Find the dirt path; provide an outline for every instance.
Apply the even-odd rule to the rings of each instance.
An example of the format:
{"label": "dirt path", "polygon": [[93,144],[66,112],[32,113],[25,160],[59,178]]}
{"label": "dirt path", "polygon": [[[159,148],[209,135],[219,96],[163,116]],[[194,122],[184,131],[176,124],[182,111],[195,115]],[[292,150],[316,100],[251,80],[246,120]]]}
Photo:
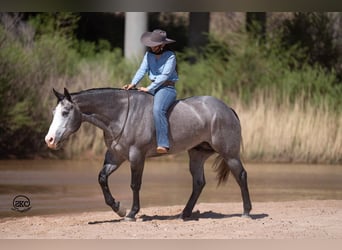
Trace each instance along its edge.
{"label": "dirt path", "polygon": [[43,238],[48,239],[131,239],[248,239],[342,239],[342,201],[329,200],[319,201],[309,201],[273,202],[255,202],[251,213],[252,219],[241,218],[242,203],[199,203],[194,210],[193,219],[188,221],[179,220],[177,215],[181,212],[183,206],[142,208],[135,222],[125,222],[112,212],[90,212],[74,214],[23,217],[19,218],[0,218],[0,238],[5,239],[11,238],[16,239],[20,238],[31,239]]}

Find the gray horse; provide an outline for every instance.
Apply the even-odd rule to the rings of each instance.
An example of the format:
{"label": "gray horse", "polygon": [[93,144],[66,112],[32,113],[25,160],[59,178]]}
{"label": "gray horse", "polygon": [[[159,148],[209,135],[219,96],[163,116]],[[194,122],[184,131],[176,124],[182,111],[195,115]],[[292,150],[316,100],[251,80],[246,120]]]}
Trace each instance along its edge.
{"label": "gray horse", "polygon": [[[104,163],[98,179],[102,189],[106,203],[120,216],[128,220],[134,220],[140,209],[140,202],[139,193],[141,185],[145,159],[149,157],[159,156],[156,152],[156,141],[152,113],[153,96],[134,90],[128,90],[104,88],[105,89],[92,89],[70,94],[66,88],[63,94],[53,90],[58,100],[57,106],[54,111],[54,116],[45,140],[50,149],[59,149],[63,143],[70,135],[78,130],[84,120],[104,130],[104,138],[107,148]],[[217,172],[218,184],[227,181],[228,175],[231,171],[240,187],[243,201],[243,216],[249,216],[251,205],[247,182],[247,174],[240,160],[241,129],[240,122],[236,113],[222,102],[212,96],[197,96],[177,101],[170,110],[168,116],[170,128],[170,154],[175,154],[187,150],[190,158],[190,171],[193,181],[192,193],[181,215],[183,219],[189,218],[205,184],[204,163],[212,154],[219,153],[214,165]],[[132,208],[126,216],[126,210],[113,197],[108,186],[108,177],[126,160],[130,161],[131,175],[131,188],[133,192],[133,199]]]}

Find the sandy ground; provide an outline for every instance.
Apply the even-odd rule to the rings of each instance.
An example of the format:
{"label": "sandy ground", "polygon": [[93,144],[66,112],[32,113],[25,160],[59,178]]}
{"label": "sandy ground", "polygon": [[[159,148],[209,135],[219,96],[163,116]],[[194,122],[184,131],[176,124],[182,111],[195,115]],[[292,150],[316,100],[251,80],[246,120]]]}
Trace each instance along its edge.
{"label": "sandy ground", "polygon": [[342,239],[342,200],[326,200],[321,201],[311,200],[307,201],[273,202],[254,202],[250,219],[241,217],[242,203],[201,203],[196,206],[191,220],[185,221],[177,218],[184,206],[142,208],[135,222],[122,221],[117,215],[110,211],[106,212],[89,212],[74,214],[35,216],[27,216],[18,218],[0,218],[0,238],[5,239],[103,239]]}

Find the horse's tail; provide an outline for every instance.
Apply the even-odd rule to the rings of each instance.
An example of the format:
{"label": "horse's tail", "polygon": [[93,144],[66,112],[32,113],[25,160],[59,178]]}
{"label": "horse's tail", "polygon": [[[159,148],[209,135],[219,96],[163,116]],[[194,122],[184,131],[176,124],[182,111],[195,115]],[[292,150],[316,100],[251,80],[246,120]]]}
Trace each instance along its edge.
{"label": "horse's tail", "polygon": [[217,187],[218,186],[223,183],[227,182],[230,171],[230,169],[228,165],[221,155],[218,155],[215,160],[213,166],[214,171],[217,173],[216,177],[218,181]]}
{"label": "horse's tail", "polygon": [[[225,183],[227,182],[230,171],[230,167],[229,166],[221,155],[218,155],[215,160],[213,166],[214,171],[218,174],[217,175],[216,177],[218,181],[218,186],[223,183]],[[244,150],[243,139],[241,134],[240,137],[240,142],[241,140],[240,147],[240,151],[243,155]],[[238,120],[240,123],[240,120],[237,114],[234,109],[231,108],[231,109]],[[242,155],[241,155],[240,154],[240,158],[242,158]]]}

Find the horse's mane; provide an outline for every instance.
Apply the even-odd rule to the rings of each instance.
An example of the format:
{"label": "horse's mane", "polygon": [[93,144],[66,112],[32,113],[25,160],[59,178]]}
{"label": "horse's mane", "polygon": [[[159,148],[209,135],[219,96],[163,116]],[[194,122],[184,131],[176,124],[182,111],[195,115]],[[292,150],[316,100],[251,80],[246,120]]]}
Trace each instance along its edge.
{"label": "horse's mane", "polygon": [[[104,88],[92,88],[84,90],[78,91],[80,92],[75,92],[71,93],[71,95],[75,95],[90,94],[102,93],[115,92],[120,92],[127,91],[127,90],[120,88],[102,87]],[[150,93],[146,93],[139,91],[136,89],[130,89],[130,94],[148,94],[152,95]]]}

